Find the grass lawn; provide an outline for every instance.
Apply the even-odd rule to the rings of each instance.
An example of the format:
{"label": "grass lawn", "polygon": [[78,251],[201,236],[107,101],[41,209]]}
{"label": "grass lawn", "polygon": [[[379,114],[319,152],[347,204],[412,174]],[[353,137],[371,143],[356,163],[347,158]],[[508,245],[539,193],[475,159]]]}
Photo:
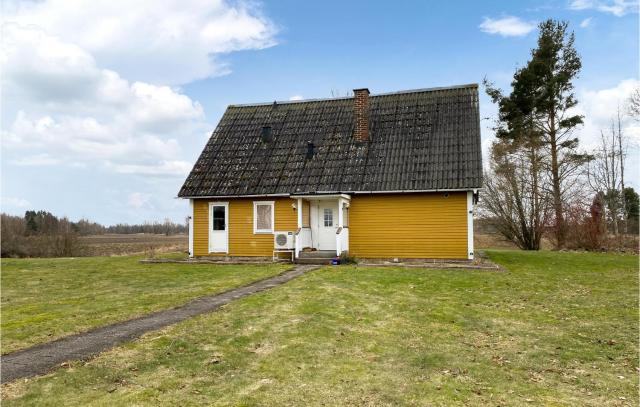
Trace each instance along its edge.
{"label": "grass lawn", "polygon": [[344,266],[317,270],[277,288],[226,305],[219,311],[186,321],[112,350],[87,363],[77,362],[52,374],[3,386],[3,405],[160,405],[227,405],[231,406],[336,405],[586,405],[597,406],[638,405],[638,258],[634,256],[542,252],[492,251],[490,256],[510,271],[504,272],[387,268]]}
{"label": "grass lawn", "polygon": [[260,266],[246,265],[239,266],[160,264],[143,265],[138,262],[141,257],[95,257],[56,259],[1,259],[2,354],[99,326],[132,318],[153,311],[183,304],[192,298],[226,290],[277,274],[287,267],[279,265]]}

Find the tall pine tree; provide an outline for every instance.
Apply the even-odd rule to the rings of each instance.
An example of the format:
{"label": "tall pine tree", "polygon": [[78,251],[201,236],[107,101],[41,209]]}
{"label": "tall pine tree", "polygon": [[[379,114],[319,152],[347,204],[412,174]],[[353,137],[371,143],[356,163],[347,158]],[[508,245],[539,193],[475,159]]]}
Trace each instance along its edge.
{"label": "tall pine tree", "polygon": [[523,68],[517,70],[513,77],[511,95],[505,96],[498,90],[489,85],[486,91],[499,106],[499,126],[496,133],[499,138],[516,139],[526,133],[528,137],[535,137],[546,154],[544,164],[550,180],[555,235],[558,248],[564,246],[566,233],[565,212],[566,195],[581,166],[591,158],[587,155],[578,153],[579,138],[573,137],[573,130],[582,123],[582,115],[571,115],[571,108],[577,105],[572,82],[578,75],[581,68],[581,60],[574,46],[575,38],[573,32],[568,32],[568,23],[549,19],[539,24],[539,35],[536,48],[532,50],[530,59]]}

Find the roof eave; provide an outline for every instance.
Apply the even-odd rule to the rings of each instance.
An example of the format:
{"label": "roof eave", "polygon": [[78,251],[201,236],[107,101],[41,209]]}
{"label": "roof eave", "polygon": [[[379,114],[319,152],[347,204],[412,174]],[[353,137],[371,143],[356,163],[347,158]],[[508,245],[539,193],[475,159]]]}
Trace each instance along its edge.
{"label": "roof eave", "polygon": [[314,195],[335,195],[342,194],[355,195],[378,194],[399,194],[422,193],[456,192],[461,192],[472,191],[476,192],[482,189],[482,187],[466,187],[464,188],[446,188],[436,189],[414,190],[404,190],[360,191],[324,191],[312,192],[288,193],[262,194],[234,195],[213,195],[191,196],[179,196],[176,198],[187,199],[210,199],[233,198],[281,197],[313,196]]}

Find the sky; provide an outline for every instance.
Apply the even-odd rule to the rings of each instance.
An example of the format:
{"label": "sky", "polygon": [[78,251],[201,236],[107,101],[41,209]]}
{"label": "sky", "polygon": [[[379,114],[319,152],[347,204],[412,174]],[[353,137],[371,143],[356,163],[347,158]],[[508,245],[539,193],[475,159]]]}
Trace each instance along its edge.
{"label": "sky", "polygon": [[[175,196],[228,104],[345,96],[355,88],[368,87],[373,94],[412,89],[482,82],[485,76],[507,92],[514,71],[525,64],[537,40],[537,23],[549,18],[567,20],[576,36],[576,46],[584,66],[575,84],[579,113],[585,115],[585,124],[575,132],[585,150],[597,146],[600,130],[607,130],[619,104],[622,110],[631,91],[639,85],[638,1],[625,0],[491,1],[428,2],[318,1],[128,0],[5,0],[2,12],[0,137],[1,141],[1,211],[19,215],[30,209],[43,209],[75,220],[87,218],[107,225],[169,219],[181,223],[188,214],[188,202]],[[632,139],[626,183],[640,188],[640,123],[624,116],[624,131]],[[490,127],[497,111],[480,87],[483,147],[486,153],[494,136]]]}

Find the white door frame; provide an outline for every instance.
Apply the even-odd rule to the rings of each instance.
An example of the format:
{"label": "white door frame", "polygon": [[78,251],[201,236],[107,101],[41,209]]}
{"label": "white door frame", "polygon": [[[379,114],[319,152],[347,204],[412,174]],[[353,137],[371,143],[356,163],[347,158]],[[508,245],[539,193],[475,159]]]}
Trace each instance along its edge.
{"label": "white door frame", "polygon": [[[317,212],[318,220],[317,218],[318,226],[318,250],[336,250],[336,230],[338,229],[338,225],[339,217],[337,212],[338,208],[338,200],[326,200],[322,201],[317,201],[318,208]],[[332,231],[330,238],[327,238],[326,241],[331,243],[329,248],[321,247],[321,237],[323,232],[328,233],[323,229],[330,228]],[[328,227],[324,226],[324,209],[328,207],[328,208],[332,209],[332,225],[334,226]]]}
{"label": "white door frame", "polygon": [[[229,216],[229,202],[210,202],[209,205],[208,238],[208,245],[209,253],[229,253],[229,224],[228,220]],[[212,243],[213,223],[213,206],[225,206],[225,250],[215,250]]]}

